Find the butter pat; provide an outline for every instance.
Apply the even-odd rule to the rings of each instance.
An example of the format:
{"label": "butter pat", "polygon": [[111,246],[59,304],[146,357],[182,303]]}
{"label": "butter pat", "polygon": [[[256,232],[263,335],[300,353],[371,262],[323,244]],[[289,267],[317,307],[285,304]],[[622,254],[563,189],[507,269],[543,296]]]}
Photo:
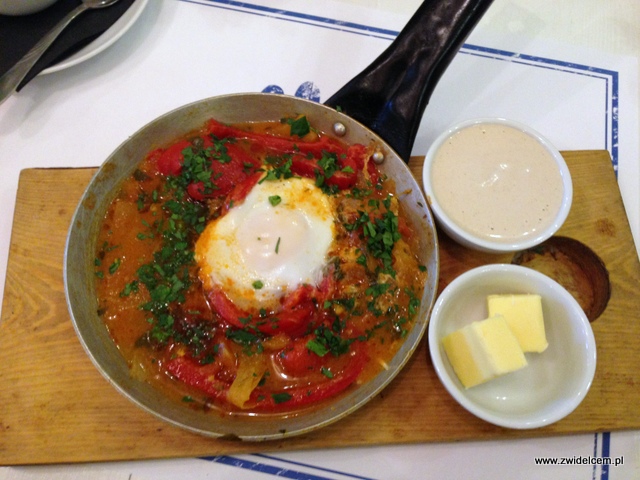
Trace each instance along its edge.
{"label": "butter pat", "polygon": [[540,295],[530,294],[511,294],[507,295],[489,295],[487,298],[487,305],[489,317],[499,314],[504,317],[510,329],[512,330],[524,352],[542,352],[547,348],[548,344],[546,336]]}
{"label": "butter pat", "polygon": [[465,388],[469,388],[505,374],[521,369],[527,365],[526,359],[517,339],[508,326],[505,317],[498,315],[481,321],[474,322],[450,334],[443,338],[443,346],[454,371]]}

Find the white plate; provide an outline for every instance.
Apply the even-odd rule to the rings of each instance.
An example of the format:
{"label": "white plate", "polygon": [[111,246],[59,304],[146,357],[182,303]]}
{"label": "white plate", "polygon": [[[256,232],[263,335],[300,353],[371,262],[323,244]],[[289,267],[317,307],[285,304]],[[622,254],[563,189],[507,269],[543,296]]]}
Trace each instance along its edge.
{"label": "white plate", "polygon": [[101,35],[85,47],[55,65],[43,70],[40,75],[48,74],[62,70],[78,64],[98,54],[116,42],[136,21],[148,3],[148,0],[136,0],[118,20],[107,30]]}

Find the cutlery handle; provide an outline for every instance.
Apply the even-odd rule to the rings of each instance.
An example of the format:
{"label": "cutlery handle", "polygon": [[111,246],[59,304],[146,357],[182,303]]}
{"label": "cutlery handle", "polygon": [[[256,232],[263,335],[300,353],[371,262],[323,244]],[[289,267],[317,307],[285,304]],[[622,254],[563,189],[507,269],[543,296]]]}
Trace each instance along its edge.
{"label": "cutlery handle", "polygon": [[88,9],[83,2],[68,14],[34,46],[31,50],[0,78],[0,103],[10,96],[35,64],[61,33],[76,17]]}

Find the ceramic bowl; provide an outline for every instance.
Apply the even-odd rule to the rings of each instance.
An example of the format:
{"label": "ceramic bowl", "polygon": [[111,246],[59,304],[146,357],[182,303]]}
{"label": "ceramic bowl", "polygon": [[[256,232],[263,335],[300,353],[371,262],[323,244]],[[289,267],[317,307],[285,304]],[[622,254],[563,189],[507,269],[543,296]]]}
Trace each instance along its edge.
{"label": "ceramic bowl", "polygon": [[[590,323],[576,300],[558,283],[537,271],[521,266],[505,264],[493,264],[472,269],[453,280],[442,292],[436,302],[431,316],[428,335],[430,352],[434,367],[443,385],[459,404],[478,417],[493,424],[514,429],[530,429],[549,425],[569,415],[584,399],[591,385],[596,366],[596,346]],[[467,389],[462,386],[448,360],[442,344],[443,337],[473,321],[486,319],[486,297],[490,294],[504,294],[531,293],[541,295],[546,333],[549,346],[543,353],[525,353],[529,365],[522,369]]]}
{"label": "ceramic bowl", "polygon": [[430,147],[425,158],[423,170],[423,183],[426,195],[441,230],[455,241],[468,248],[491,253],[516,252],[535,246],[554,235],[566,220],[571,207],[573,191],[570,173],[564,159],[556,148],[540,134],[526,125],[501,118],[480,118],[462,122],[443,132]]}
{"label": "ceramic bowl", "polygon": [[14,16],[31,14],[45,9],[57,1],[58,0],[0,0],[0,14]]}

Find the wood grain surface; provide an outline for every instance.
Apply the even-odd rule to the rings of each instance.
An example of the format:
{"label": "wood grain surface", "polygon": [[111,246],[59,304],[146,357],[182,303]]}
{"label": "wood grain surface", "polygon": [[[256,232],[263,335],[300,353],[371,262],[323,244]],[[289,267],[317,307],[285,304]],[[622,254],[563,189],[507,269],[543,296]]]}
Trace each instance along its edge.
{"label": "wood grain surface", "polygon": [[[67,231],[77,202],[96,169],[27,169],[21,173],[14,219],[0,327],[0,465],[57,463],[178,457],[382,444],[516,438],[640,428],[640,266],[608,153],[604,151],[563,151],[574,181],[574,203],[569,217],[559,234],[584,242],[603,260],[609,271],[612,291],[607,310],[592,324],[597,344],[598,365],[592,388],[581,405],[565,419],[547,427],[528,431],[507,430],[479,420],[459,406],[442,387],[431,365],[425,338],[406,368],[378,397],[345,419],[310,434],[281,441],[247,443],[205,438],[162,422],[125,399],[96,370],[77,339],[67,311],[63,282],[63,258]],[[510,262],[512,257],[481,254],[459,247],[441,235],[441,288],[461,273],[480,264]],[[420,180],[422,158],[413,158],[409,166]]]}

